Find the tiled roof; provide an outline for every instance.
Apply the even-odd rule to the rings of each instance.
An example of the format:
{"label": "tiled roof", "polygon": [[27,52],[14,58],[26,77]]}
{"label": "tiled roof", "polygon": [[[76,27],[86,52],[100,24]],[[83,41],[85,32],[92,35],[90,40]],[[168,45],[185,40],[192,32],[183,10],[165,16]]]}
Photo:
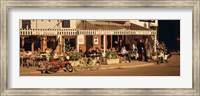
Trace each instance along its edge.
{"label": "tiled roof", "polygon": [[[99,30],[97,29],[104,30],[114,30],[125,29],[130,30],[128,29],[133,30],[151,30],[149,29],[144,27],[133,23],[130,23],[130,26],[124,26],[110,25],[103,25],[91,24],[90,22],[86,21],[84,22],[83,20],[77,27],[77,29],[93,30]],[[126,22],[124,21],[118,21],[121,22]],[[115,22],[117,22],[116,20]]]}
{"label": "tiled roof", "polygon": [[98,30],[99,29],[96,25],[89,23],[91,22],[86,21],[82,21],[77,27],[77,29],[91,30]]}

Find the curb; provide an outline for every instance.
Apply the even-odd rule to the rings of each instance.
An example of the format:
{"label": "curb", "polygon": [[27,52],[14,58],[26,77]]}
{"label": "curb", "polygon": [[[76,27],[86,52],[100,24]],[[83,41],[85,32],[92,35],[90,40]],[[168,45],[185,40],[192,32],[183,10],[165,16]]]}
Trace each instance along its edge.
{"label": "curb", "polygon": [[[99,70],[113,69],[119,69],[132,68],[136,68],[140,67],[149,66],[156,65],[153,63],[150,63],[146,64],[141,64],[135,65],[137,64],[131,65],[117,65],[111,66],[109,67],[105,65],[105,66],[99,68]],[[39,71],[35,71],[31,72],[20,72],[20,74],[29,74],[42,73]],[[58,70],[58,72],[59,72],[59,71]]]}
{"label": "curb", "polygon": [[134,65],[125,65],[119,66],[105,67],[100,67],[100,69],[119,69],[132,68],[142,67],[147,66],[151,66],[156,64],[153,63],[148,63],[148,64]]}

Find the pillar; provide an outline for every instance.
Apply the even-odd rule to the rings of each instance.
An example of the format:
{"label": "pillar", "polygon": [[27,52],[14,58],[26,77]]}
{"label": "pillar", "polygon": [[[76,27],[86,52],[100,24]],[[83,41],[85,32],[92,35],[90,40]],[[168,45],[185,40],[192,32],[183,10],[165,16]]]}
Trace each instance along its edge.
{"label": "pillar", "polygon": [[63,38],[63,51],[65,54],[65,38]]}
{"label": "pillar", "polygon": [[106,48],[107,50],[106,45],[106,35],[103,35],[103,46],[104,44],[103,50],[104,48],[103,52],[105,55]]}
{"label": "pillar", "polygon": [[43,47],[42,51],[44,52],[47,47],[47,36],[44,36],[42,40],[44,41],[42,41],[43,43]]}
{"label": "pillar", "polygon": [[62,51],[62,36],[60,35],[58,35],[58,52],[61,53]]}
{"label": "pillar", "polygon": [[156,33],[154,35],[154,52],[157,52],[157,48],[156,48],[158,40],[157,39],[157,27],[156,29]]}
{"label": "pillar", "polygon": [[24,48],[25,41],[24,43],[24,41],[25,37],[21,37],[22,39],[22,43],[21,41],[22,45],[22,48]]}
{"label": "pillar", "polygon": [[43,36],[41,36],[40,39],[40,49],[43,50]]}
{"label": "pillar", "polygon": [[156,47],[157,35],[155,33],[154,38],[154,46],[153,49],[154,47],[154,52],[157,52]]}
{"label": "pillar", "polygon": [[77,34],[77,40],[76,38],[77,44],[77,52],[79,52],[79,36]]}
{"label": "pillar", "polygon": [[34,48],[34,40],[31,45],[31,50],[33,53],[35,49]]}
{"label": "pillar", "polygon": [[111,49],[112,49],[112,34],[110,39],[111,39],[110,41],[111,43]]}

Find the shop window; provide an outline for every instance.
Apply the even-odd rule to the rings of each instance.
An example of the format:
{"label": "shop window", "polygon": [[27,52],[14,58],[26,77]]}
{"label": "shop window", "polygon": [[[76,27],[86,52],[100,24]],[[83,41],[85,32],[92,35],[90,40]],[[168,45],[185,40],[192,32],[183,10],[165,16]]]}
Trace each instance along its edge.
{"label": "shop window", "polygon": [[30,29],[31,27],[31,20],[22,20],[22,29],[26,29],[26,28]]}
{"label": "shop window", "polygon": [[70,28],[70,20],[62,20],[62,28]]}

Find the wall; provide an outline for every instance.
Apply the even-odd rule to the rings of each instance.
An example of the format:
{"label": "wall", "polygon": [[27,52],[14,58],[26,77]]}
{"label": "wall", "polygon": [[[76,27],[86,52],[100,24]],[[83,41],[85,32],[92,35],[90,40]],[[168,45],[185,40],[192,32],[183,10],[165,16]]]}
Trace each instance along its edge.
{"label": "wall", "polygon": [[[60,20],[31,20],[31,29],[63,29],[62,26],[62,22],[61,24]],[[70,20],[70,28],[64,28],[67,29],[76,29],[76,20]],[[22,28],[22,20],[20,20],[20,28]]]}

